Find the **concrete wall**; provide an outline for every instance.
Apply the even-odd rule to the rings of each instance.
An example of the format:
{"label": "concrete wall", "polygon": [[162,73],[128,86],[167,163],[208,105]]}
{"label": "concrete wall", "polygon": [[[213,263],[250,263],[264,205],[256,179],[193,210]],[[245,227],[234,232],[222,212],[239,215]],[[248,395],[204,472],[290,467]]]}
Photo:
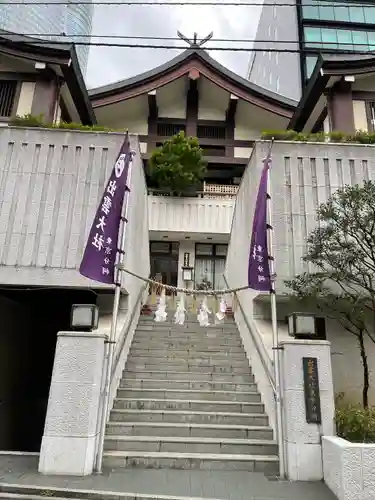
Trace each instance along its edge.
{"label": "concrete wall", "polygon": [[[300,57],[298,53],[278,52],[267,52],[266,49],[283,50],[299,50],[298,39],[299,41],[296,6],[292,5],[285,6],[285,0],[265,0],[259,22],[255,40],[260,40],[253,45],[258,51],[253,53],[250,60],[248,79],[255,84],[289,98],[299,101],[302,93],[301,84]],[[280,43],[287,41],[293,43]]]}
{"label": "concrete wall", "polygon": [[[0,278],[1,284],[26,285],[92,286],[93,282],[79,275],[78,269],[90,227],[107,179],[123,140],[123,134],[93,133],[89,132],[18,128],[1,128],[0,133],[0,170],[1,174],[0,195]],[[132,192],[133,206],[137,205],[140,214],[147,214],[144,179],[143,185]],[[131,145],[137,152],[134,162],[134,177],[139,183],[143,173],[137,138],[131,135]],[[133,211],[129,232],[135,236],[135,244],[139,244],[135,225],[141,224],[140,234],[144,237],[147,220],[146,215],[135,222]],[[134,202],[135,197],[141,201]]]}
{"label": "concrete wall", "polygon": [[[273,165],[271,171],[272,193],[272,207],[274,234],[274,245],[272,249],[278,278],[276,284],[277,292],[280,296],[287,292],[284,281],[307,269],[301,259],[306,249],[306,237],[316,225],[316,210],[319,204],[325,201],[330,194],[346,184],[360,183],[365,179],[375,179],[374,147],[365,145],[311,144],[275,142],[272,151]],[[226,268],[226,274],[230,287],[246,285],[249,251],[256,193],[258,188],[262,163],[269,149],[269,143],[258,142],[254,150],[249,165],[243,177],[236,201]],[[355,338],[346,332],[338,325],[332,322],[327,322],[327,339],[332,342],[332,361],[335,393],[344,392],[348,400],[355,402],[360,401],[362,386],[362,370],[358,349]],[[270,360],[272,355],[272,336],[269,312],[269,306],[254,309],[255,292],[248,290],[240,293],[240,299],[249,320],[256,323],[256,329],[260,334],[262,346],[268,351]],[[291,310],[282,309],[278,311],[280,340],[288,337],[286,326],[283,322],[286,314]],[[373,371],[375,360],[375,346],[369,343],[368,348],[370,369]],[[260,369],[259,373],[254,372],[260,387],[267,384],[266,375]],[[370,397],[371,402],[375,404],[375,385],[373,382]],[[247,328],[239,321],[242,336],[248,335]],[[370,380],[375,381],[373,373]]]}
{"label": "concrete wall", "polygon": [[[331,342],[332,366],[334,389],[336,395],[343,393],[345,402],[357,404],[362,402],[363,370],[357,338],[352,334],[344,329],[338,322],[330,319],[326,319],[326,324],[327,340]],[[257,326],[258,330],[262,332],[262,338],[270,359],[272,358],[272,332],[270,304],[264,301],[258,302],[254,302],[254,320]],[[369,398],[370,404],[375,405],[375,345],[368,337],[365,342],[370,372],[370,383]],[[280,340],[285,340],[289,338],[288,332],[288,328],[285,322],[285,317],[290,313],[295,312],[292,305],[287,300],[279,300],[277,309],[279,321],[278,326]],[[320,311],[308,311],[315,312],[321,317]]]}
{"label": "concrete wall", "polygon": [[372,500],[374,497],[375,483],[375,444],[351,443],[341,438],[324,436],[322,440],[323,454],[324,481],[331,490],[336,496],[338,500]]}

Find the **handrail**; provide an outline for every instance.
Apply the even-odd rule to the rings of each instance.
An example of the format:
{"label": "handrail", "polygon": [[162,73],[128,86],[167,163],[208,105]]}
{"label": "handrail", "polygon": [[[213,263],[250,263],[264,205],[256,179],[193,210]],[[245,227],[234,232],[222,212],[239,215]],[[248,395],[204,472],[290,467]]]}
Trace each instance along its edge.
{"label": "handrail", "polygon": [[116,343],[116,347],[120,342],[120,349],[117,349],[111,372],[111,379],[112,379],[116,371],[121,355],[123,349],[130,329],[134,319],[135,313],[142,298],[144,293],[148,286],[148,284],[142,287],[138,295],[130,316],[130,318],[125,328],[125,330],[120,340]]}
{"label": "handrail", "polygon": [[[269,380],[271,387],[273,391],[274,395],[276,395],[276,388],[275,379],[273,374],[265,360],[259,344],[259,339],[257,339],[254,333],[254,329],[251,325],[244,310],[236,292],[234,292],[234,296],[235,296],[240,310],[245,322],[247,328],[252,338],[254,343],[261,362]],[[224,274],[223,277],[227,287],[229,287],[229,284]]]}

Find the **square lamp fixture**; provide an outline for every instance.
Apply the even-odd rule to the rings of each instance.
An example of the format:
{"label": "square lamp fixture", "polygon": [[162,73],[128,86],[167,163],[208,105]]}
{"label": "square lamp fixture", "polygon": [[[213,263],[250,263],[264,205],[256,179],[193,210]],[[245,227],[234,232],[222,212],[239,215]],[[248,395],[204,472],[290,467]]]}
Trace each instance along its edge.
{"label": "square lamp fixture", "polygon": [[73,304],[71,311],[71,327],[73,330],[90,331],[94,330],[98,328],[99,316],[99,309],[97,305],[91,304]]}
{"label": "square lamp fixture", "polygon": [[193,281],[193,268],[189,266],[190,267],[185,266],[183,267],[182,268],[183,276],[183,280],[186,281]]}
{"label": "square lamp fixture", "polygon": [[316,318],[314,314],[304,313],[293,313],[288,316],[288,325],[289,335],[296,338],[312,339],[317,337]]}

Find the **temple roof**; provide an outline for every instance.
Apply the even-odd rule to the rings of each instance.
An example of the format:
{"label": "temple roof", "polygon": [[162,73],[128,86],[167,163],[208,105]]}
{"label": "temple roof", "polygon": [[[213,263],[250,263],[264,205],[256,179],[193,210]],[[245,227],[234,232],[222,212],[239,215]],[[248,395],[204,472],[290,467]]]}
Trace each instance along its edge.
{"label": "temple roof", "polygon": [[171,60],[151,70],[133,77],[89,90],[89,94],[94,108],[135,97],[160,87],[195,70],[203,76],[242,99],[266,109],[267,108],[283,116],[290,116],[298,103],[262,88],[252,83],[226,68],[210,56],[201,48],[193,47],[186,50]]}
{"label": "temple roof", "polygon": [[67,85],[83,124],[96,124],[96,119],[85,84],[78,60],[75,48],[73,43],[54,43],[32,37],[0,30],[0,53],[11,57],[20,58],[25,60],[43,62],[53,67],[58,67]]}
{"label": "temple roof", "polygon": [[321,54],[318,59],[313,72],[306,87],[301,99],[296,108],[289,124],[288,128],[293,130],[302,131],[326,90],[330,88],[338,80],[345,76],[365,76],[375,72],[375,55],[369,55],[333,54]]}

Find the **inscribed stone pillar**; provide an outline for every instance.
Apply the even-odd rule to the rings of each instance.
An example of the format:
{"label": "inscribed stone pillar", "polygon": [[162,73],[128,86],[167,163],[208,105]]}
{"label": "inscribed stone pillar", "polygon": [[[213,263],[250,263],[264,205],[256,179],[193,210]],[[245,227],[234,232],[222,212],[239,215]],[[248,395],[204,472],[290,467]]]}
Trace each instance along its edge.
{"label": "inscribed stone pillar", "polygon": [[105,348],[105,335],[95,332],[78,332],[59,332],[58,335],[44,432],[40,454],[39,471],[44,474],[65,475],[88,475],[92,473],[95,459],[101,386]]}
{"label": "inscribed stone pillar", "polygon": [[[290,339],[280,342],[281,351],[281,379],[283,406],[284,428],[284,440],[288,478],[297,481],[306,481],[321,480],[323,477],[321,436],[335,436],[334,415],[334,396],[332,372],[330,343],[327,341]],[[304,381],[303,358],[317,358],[318,374],[317,384],[319,388],[320,398],[321,424],[307,422],[307,416],[305,398]]]}

